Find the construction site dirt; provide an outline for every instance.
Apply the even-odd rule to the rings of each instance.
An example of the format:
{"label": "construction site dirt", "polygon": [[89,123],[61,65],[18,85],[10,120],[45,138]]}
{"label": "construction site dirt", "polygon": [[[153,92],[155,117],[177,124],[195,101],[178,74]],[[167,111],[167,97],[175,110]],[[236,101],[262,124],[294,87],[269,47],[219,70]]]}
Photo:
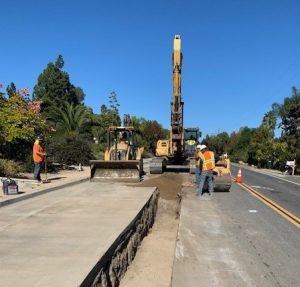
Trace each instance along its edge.
{"label": "construction site dirt", "polygon": [[158,210],[153,228],[149,234],[143,240],[134,260],[128,269],[121,281],[120,287],[132,287],[141,286],[145,287],[164,286],[170,286],[177,234],[179,218],[181,195],[185,187],[193,187],[193,178],[191,175],[182,173],[164,173],[163,175],[146,177],[139,185],[144,187],[153,186],[159,187],[160,195],[158,205]]}

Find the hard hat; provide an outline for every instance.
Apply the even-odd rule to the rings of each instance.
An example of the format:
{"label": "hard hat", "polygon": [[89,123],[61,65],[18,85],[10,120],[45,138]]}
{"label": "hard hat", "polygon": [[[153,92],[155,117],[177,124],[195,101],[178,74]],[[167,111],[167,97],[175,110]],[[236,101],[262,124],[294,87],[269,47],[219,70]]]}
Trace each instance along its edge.
{"label": "hard hat", "polygon": [[205,145],[200,145],[200,150],[202,150],[208,147]]}
{"label": "hard hat", "polygon": [[201,145],[197,145],[196,148],[197,149],[201,149]]}

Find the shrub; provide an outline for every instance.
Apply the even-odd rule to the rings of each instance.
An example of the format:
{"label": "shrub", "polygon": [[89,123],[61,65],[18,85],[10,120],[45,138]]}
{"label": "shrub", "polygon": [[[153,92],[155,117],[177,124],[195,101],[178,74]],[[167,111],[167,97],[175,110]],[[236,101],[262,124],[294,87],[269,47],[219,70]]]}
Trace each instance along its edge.
{"label": "shrub", "polygon": [[90,144],[84,139],[77,136],[67,136],[65,137],[61,137],[53,138],[49,144],[46,151],[50,160],[53,162],[57,162],[62,164],[73,165],[77,165],[80,163],[84,165],[88,165],[90,159],[94,159],[93,155],[90,148]]}
{"label": "shrub", "polygon": [[5,159],[0,159],[0,176],[11,177],[17,176],[21,171],[21,165],[18,163],[14,161]]}

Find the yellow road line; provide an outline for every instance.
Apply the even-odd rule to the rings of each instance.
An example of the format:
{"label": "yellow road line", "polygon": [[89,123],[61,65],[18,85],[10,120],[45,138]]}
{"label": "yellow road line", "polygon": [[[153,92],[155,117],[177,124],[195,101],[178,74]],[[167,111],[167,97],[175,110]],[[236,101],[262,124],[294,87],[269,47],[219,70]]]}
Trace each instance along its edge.
{"label": "yellow road line", "polygon": [[280,215],[286,219],[297,227],[300,228],[300,218],[294,215],[273,201],[265,196],[261,194],[249,186],[244,183],[235,183],[237,184],[247,191],[249,192],[258,199],[271,208],[275,211]]}

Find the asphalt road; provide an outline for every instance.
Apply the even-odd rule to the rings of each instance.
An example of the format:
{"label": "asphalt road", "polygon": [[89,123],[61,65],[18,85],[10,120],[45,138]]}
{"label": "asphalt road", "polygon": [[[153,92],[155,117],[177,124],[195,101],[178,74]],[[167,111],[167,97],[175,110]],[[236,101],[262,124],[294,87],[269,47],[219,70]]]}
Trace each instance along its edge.
{"label": "asphalt road", "polygon": [[242,171],[243,182],[250,186],[257,191],[285,209],[294,215],[300,218],[300,177],[296,176],[284,175],[277,171],[264,169],[258,169],[246,166],[239,166],[234,164],[233,163],[231,169],[233,177],[237,175],[238,169],[241,167]]}
{"label": "asphalt road", "polygon": [[[299,228],[294,225],[234,182],[229,193],[222,192],[216,193],[211,197],[196,198],[193,190],[187,190],[182,205],[180,222],[172,280],[172,287],[191,286],[204,287],[208,286],[212,287],[217,286],[223,287],[258,286],[270,287],[277,286],[285,287],[300,286],[300,235]],[[279,200],[281,193],[271,192],[270,188],[289,194],[281,199],[297,199],[298,184],[295,189],[290,186],[286,189],[280,188],[281,183],[271,177],[243,169],[242,174],[244,179],[249,185],[260,186],[259,190],[268,195],[271,194]],[[293,202],[288,203],[283,201],[289,209],[296,208],[297,203]],[[231,172],[234,176],[237,170],[234,166]]]}

